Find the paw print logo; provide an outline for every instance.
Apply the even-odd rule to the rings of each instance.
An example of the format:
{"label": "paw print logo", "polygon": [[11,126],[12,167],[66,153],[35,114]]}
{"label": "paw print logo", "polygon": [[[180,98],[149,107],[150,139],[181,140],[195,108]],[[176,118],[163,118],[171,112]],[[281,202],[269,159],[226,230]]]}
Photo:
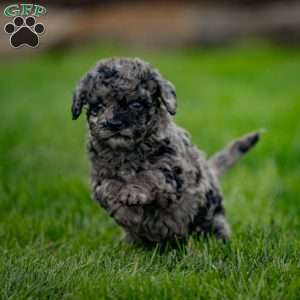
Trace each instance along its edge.
{"label": "paw print logo", "polygon": [[12,23],[7,23],[4,28],[5,32],[10,35],[10,43],[12,47],[17,48],[21,46],[26,45],[33,48],[38,46],[39,42],[39,35],[43,34],[45,30],[45,26],[41,23],[36,23],[34,16],[28,16],[24,21],[24,18],[20,16],[17,16]]}

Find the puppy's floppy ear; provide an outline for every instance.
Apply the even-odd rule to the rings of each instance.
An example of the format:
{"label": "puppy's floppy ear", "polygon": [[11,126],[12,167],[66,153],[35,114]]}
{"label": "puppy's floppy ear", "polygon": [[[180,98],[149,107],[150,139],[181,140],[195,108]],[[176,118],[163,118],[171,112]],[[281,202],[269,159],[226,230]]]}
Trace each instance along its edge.
{"label": "puppy's floppy ear", "polygon": [[164,79],[161,75],[157,70],[153,70],[152,75],[158,86],[158,92],[163,104],[164,104],[167,110],[171,115],[175,115],[176,113],[177,104],[176,97],[176,91],[174,85],[170,82]]}
{"label": "puppy's floppy ear", "polygon": [[86,86],[88,82],[88,78],[90,77],[85,77],[81,79],[73,93],[73,101],[71,111],[73,120],[74,120],[78,119],[81,114],[83,106],[87,104],[87,93]]}
{"label": "puppy's floppy ear", "polygon": [[71,110],[72,114],[72,119],[75,120],[79,117],[82,111],[82,106],[83,106],[81,98],[77,95],[76,91],[74,91],[73,94],[73,101]]}

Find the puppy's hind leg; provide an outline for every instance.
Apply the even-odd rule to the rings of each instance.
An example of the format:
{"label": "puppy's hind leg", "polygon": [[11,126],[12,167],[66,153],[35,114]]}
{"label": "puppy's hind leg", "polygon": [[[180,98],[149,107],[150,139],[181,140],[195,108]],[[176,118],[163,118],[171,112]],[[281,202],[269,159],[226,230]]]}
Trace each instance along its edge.
{"label": "puppy's hind leg", "polygon": [[223,240],[225,241],[229,239],[231,235],[231,232],[230,227],[228,223],[224,214],[220,213],[214,216],[212,222],[212,231],[211,233],[215,235],[217,239]]}
{"label": "puppy's hind leg", "polygon": [[206,205],[199,208],[198,212],[193,221],[191,228],[192,232],[196,232],[196,233],[201,235],[208,236],[214,235],[217,239],[224,240],[224,241],[229,239],[231,235],[230,227],[226,219],[225,212],[222,201],[222,197],[217,193],[209,192],[207,195],[207,201]]}

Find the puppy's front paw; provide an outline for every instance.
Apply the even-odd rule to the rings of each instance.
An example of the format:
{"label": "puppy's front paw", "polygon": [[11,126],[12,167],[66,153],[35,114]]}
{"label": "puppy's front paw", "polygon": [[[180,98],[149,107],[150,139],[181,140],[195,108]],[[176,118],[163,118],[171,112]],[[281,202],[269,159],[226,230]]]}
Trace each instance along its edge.
{"label": "puppy's front paw", "polygon": [[128,205],[143,205],[147,204],[148,200],[147,194],[146,193],[143,189],[136,186],[129,186],[121,190],[119,198],[121,203]]}

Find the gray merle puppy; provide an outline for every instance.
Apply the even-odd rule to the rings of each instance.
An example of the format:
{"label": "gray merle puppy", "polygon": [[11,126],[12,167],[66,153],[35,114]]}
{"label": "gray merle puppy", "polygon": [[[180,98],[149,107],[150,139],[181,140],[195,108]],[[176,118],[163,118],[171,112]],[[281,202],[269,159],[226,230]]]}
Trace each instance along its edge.
{"label": "gray merle puppy", "polygon": [[160,73],[149,64],[139,59],[121,58],[102,60],[81,79],[74,94],[72,109],[73,119],[77,119],[80,115],[83,107],[87,109],[87,119],[89,128],[88,151],[92,169],[91,180],[93,196],[118,224],[124,228],[129,240],[145,245],[162,244],[185,239],[191,234],[214,234],[217,238],[225,240],[230,237],[230,228],[225,217],[222,196],[219,189],[218,178],[253,146],[259,139],[259,132],[251,133],[233,142],[207,161],[205,155],[192,144],[188,133],[173,122],[171,116],[176,114],[176,95],[174,86],[162,77]]}

